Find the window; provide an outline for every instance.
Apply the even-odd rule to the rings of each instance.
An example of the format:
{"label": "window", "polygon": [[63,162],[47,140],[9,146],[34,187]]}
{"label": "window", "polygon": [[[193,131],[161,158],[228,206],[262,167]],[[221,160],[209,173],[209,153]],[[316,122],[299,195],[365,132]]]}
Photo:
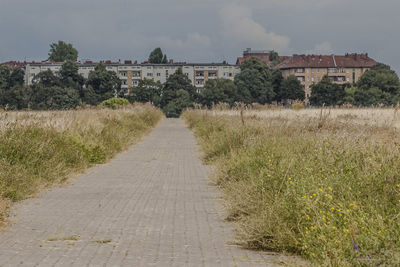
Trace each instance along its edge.
{"label": "window", "polygon": [[361,73],[362,71],[361,67],[358,72]]}
{"label": "window", "polygon": [[125,77],[126,76],[126,72],[122,72],[120,73],[122,77],[123,75]]}
{"label": "window", "polygon": [[335,73],[336,71],[336,69],[334,68],[329,68],[329,73]]}
{"label": "window", "polygon": [[317,72],[318,73],[320,73],[320,69],[318,67]]}
{"label": "window", "polygon": [[157,73],[157,77],[160,77],[161,75],[161,73]]}
{"label": "window", "polygon": [[306,72],[307,73],[309,73],[309,69],[307,67]]}
{"label": "window", "polygon": [[186,76],[189,76],[189,73],[185,73]]}
{"label": "window", "polygon": [[303,73],[304,71],[304,69],[302,68],[298,68],[297,71],[297,73]]}
{"label": "window", "polygon": [[310,81],[310,77],[307,77],[307,81]]}
{"label": "window", "polygon": [[312,82],[314,82],[314,77],[312,77]]}
{"label": "window", "polygon": [[133,80],[132,82],[133,86],[137,86],[138,84],[138,80]]}
{"label": "window", "polygon": [[148,77],[152,77],[153,75],[153,73],[147,73],[146,77],[147,76]]}
{"label": "window", "polygon": [[301,83],[303,81],[303,77],[297,77],[297,78]]}
{"label": "window", "polygon": [[311,72],[314,73],[314,69],[312,67]]}
{"label": "window", "polygon": [[232,77],[232,73],[228,73],[228,77]]}
{"label": "window", "polygon": [[349,69],[346,69],[346,73],[349,73]]}
{"label": "window", "polygon": [[203,85],[204,81],[202,80],[197,80],[196,83],[198,85]]}
{"label": "window", "polygon": [[318,82],[322,81],[321,80],[320,76],[319,78],[318,76]]}
{"label": "window", "polygon": [[350,82],[350,78],[347,78],[347,82]]}
{"label": "window", "polygon": [[122,85],[126,85],[127,83],[127,81],[126,80],[122,80]]}

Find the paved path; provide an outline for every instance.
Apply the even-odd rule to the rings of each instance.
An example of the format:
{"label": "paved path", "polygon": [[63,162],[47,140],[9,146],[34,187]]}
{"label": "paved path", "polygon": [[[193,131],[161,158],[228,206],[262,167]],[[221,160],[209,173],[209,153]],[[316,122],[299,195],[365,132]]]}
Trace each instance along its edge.
{"label": "paved path", "polygon": [[248,251],[228,244],[233,238],[231,225],[223,220],[220,203],[216,189],[207,184],[208,168],[202,165],[198,157],[194,138],[190,131],[184,127],[182,121],[174,119],[165,119],[155,130],[140,143],[115,158],[110,163],[92,168],[85,174],[73,179],[69,185],[44,192],[36,198],[22,202],[13,209],[13,215],[11,219],[14,223],[0,235],[0,266],[180,266],[254,266],[277,265],[283,258],[269,254]]}

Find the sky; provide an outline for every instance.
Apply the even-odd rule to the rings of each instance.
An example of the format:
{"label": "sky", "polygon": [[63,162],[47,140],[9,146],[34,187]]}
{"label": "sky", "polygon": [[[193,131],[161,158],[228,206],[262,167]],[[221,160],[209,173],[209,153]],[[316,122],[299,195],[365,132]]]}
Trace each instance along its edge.
{"label": "sky", "polygon": [[0,62],[11,60],[34,60],[38,61],[47,59],[51,43],[61,40],[72,44],[79,51],[79,60],[137,60],[141,62],[147,59],[150,52],[157,47],[161,47],[168,57],[178,61],[197,63],[206,63],[227,61],[233,64],[246,48],[258,50],[276,50],[280,55],[303,54],[325,54],[366,53],[379,62],[391,65],[400,74],[400,54],[398,50],[400,42],[400,0],[394,0],[219,0],[43,0],[0,0]]}

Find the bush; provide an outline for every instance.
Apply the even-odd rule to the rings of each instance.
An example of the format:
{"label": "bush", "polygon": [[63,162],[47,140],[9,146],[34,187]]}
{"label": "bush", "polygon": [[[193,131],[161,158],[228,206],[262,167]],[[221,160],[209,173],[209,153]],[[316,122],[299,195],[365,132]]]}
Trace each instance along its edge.
{"label": "bush", "polygon": [[111,98],[102,102],[100,105],[106,107],[114,109],[120,106],[127,105],[131,104],[130,103],[127,99],[123,98]]}

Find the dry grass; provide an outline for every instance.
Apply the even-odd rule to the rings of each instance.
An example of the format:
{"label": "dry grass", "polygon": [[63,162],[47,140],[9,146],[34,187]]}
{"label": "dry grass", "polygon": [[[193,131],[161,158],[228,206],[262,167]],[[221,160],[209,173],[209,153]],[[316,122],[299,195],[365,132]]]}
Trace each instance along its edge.
{"label": "dry grass", "polygon": [[400,168],[400,134],[398,128],[397,109],[306,109],[297,111],[283,109],[247,110],[240,110],[187,111],[183,116],[202,144],[205,160],[216,165],[214,176],[216,182],[224,192],[230,220],[238,222],[237,236],[245,247],[297,253],[319,265],[331,266],[374,265],[387,265],[394,266],[400,264]]}
{"label": "dry grass", "polygon": [[4,221],[10,203],[27,198],[43,188],[65,181],[71,174],[79,172],[95,164],[104,163],[118,153],[137,141],[154,127],[163,115],[161,111],[149,105],[136,104],[118,109],[97,108],[67,111],[20,111],[10,112],[0,111],[0,222]]}

